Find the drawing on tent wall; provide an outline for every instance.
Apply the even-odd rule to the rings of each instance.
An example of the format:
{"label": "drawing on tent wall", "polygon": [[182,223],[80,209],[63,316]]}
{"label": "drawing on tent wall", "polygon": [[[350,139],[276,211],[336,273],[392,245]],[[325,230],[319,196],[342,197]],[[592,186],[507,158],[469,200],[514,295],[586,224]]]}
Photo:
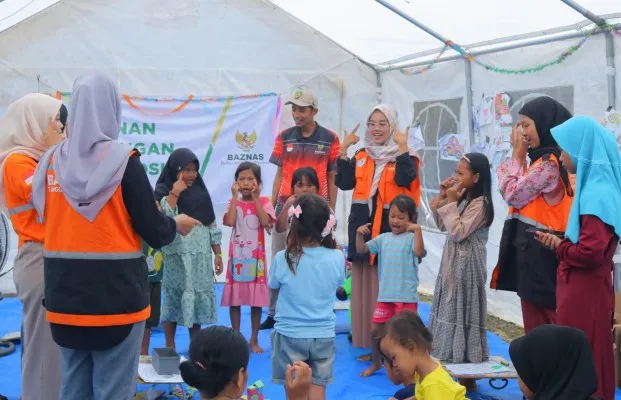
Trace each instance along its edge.
{"label": "drawing on tent wall", "polygon": [[425,145],[418,150],[423,159],[424,167],[420,168],[421,174],[421,205],[419,215],[419,224],[435,229],[437,228],[428,207],[429,201],[437,195],[440,182],[453,174],[456,164],[460,157],[468,151],[469,145],[466,138],[460,135],[460,114],[463,98],[454,98],[445,100],[414,102],[413,107],[413,113],[414,119],[411,125],[419,128]]}
{"label": "drawing on tent wall", "polygon": [[446,160],[455,161],[459,161],[466,152],[465,146],[467,141],[459,135],[453,133],[449,133],[441,137],[438,141],[438,151],[440,155],[441,159]]}

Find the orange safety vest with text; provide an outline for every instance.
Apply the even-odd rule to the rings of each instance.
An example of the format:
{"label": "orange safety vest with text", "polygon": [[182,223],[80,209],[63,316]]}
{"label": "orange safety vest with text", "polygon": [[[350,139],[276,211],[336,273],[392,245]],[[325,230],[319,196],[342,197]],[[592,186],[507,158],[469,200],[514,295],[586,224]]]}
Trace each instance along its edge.
{"label": "orange safety vest with text", "polygon": [[[551,230],[560,235],[564,234],[573,200],[566,192],[566,187],[560,179],[558,189],[564,193],[563,199],[554,205],[549,205],[541,194],[521,209],[510,207],[505,223],[501,240],[498,263],[494,270],[489,288],[517,292],[521,298],[547,308],[555,309],[556,270],[558,263],[555,252],[545,249],[535,238],[535,232],[526,231],[530,228],[537,228]],[[559,161],[554,154],[548,154],[530,165],[529,170],[544,160],[553,160],[558,166]]]}
{"label": "orange safety vest with text", "polygon": [[131,218],[124,206],[121,184],[94,220],[90,222],[75,210],[67,201],[55,177],[52,157],[47,173],[45,211],[46,234],[44,243],[45,301],[48,322],[56,324],[89,327],[98,327],[126,325],[142,321],[149,317],[150,309],[147,267],[142,254],[142,240],[133,228]]}
{"label": "orange safety vest with text", "polygon": [[30,242],[43,243],[45,235],[45,226],[38,222],[37,212],[31,202],[32,190],[32,183],[35,170],[38,162],[25,154],[15,153],[8,156],[5,162],[3,170],[4,191],[7,210],[12,226],[18,237],[18,249],[26,242]]}

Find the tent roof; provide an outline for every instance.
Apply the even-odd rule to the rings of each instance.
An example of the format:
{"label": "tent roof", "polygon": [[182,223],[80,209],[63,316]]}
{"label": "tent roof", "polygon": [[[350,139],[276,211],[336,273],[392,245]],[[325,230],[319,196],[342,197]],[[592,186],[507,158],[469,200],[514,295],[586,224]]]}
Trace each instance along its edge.
{"label": "tent roof", "polygon": [[[287,0],[270,0],[276,5],[330,38],[337,43],[370,64],[378,65],[405,58],[409,55],[420,56],[430,53],[436,53],[444,44],[374,0],[315,0],[311,1]],[[585,17],[559,0],[523,0],[500,3],[496,0],[471,0],[467,1],[437,0],[424,2],[413,0],[388,0],[389,3],[447,38],[467,48],[476,43],[531,33],[539,37],[563,30],[554,28],[565,27],[565,31],[578,29],[576,25],[584,21]],[[608,0],[576,0],[580,5],[597,15],[619,18],[621,14],[621,2]],[[450,49],[445,55],[458,54]]]}
{"label": "tent roof", "polygon": [[0,33],[23,21],[53,5],[54,5],[61,0],[0,0]]}
{"label": "tent roof", "polygon": [[[384,66],[426,56],[434,55],[444,46],[440,41],[386,8],[375,0],[263,0],[275,5],[322,34],[366,63],[377,66]],[[530,0],[510,1],[501,4],[494,0],[471,0],[466,2],[451,0],[436,0],[422,3],[415,0],[388,0],[386,1],[450,40],[469,49],[492,42],[503,42],[502,38],[520,39],[557,34],[561,32],[574,31],[585,27],[583,16],[559,0]],[[9,28],[59,2],[61,0],[0,0],[0,32]],[[606,17],[621,18],[621,2],[608,0],[578,0],[579,4],[595,14]],[[444,55],[448,56],[458,54],[450,48]]]}

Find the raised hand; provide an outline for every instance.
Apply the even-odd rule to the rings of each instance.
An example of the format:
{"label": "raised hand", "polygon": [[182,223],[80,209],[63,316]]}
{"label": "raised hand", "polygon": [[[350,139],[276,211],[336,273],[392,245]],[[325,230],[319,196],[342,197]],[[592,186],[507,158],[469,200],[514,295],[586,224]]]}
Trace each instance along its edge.
{"label": "raised hand", "polygon": [[310,388],[312,381],[312,370],[305,362],[297,361],[292,364],[287,366],[285,385],[286,395],[287,399],[294,400],[307,400],[309,395]]}
{"label": "raised hand", "polygon": [[346,149],[353,145],[357,144],[360,140],[360,137],[356,134],[360,126],[360,123],[358,123],[351,132],[346,132],[348,131],[344,130],[345,136],[340,146],[344,149]]}
{"label": "raised hand", "polygon": [[454,185],[447,189],[446,192],[447,198],[450,203],[459,201],[464,195],[466,191],[466,189],[465,188],[461,188],[461,184],[454,184]]}
{"label": "raised hand", "polygon": [[239,186],[237,182],[234,182],[231,188],[232,196],[236,198],[238,197],[239,191]]}
{"label": "raised hand", "polygon": [[179,197],[180,194],[188,188],[188,187],[182,178],[182,174],[183,173],[179,172],[177,177],[177,181],[173,184],[171,191],[175,196]]}
{"label": "raised hand", "polygon": [[523,129],[520,123],[518,122],[512,127],[511,139],[510,139],[513,150],[513,158],[522,159],[526,157],[528,146],[523,137]]}
{"label": "raised hand", "polygon": [[258,184],[255,182],[253,182],[252,185],[251,195],[253,200],[258,200],[260,197],[260,192]]}
{"label": "raised hand", "polygon": [[401,146],[405,146],[407,147],[408,136],[409,126],[407,127],[406,128],[404,132],[400,131],[399,127],[395,125],[392,125],[393,133],[393,140],[397,145]]}
{"label": "raised hand", "polygon": [[364,236],[367,236],[371,234],[371,228],[372,224],[371,223],[367,223],[367,224],[360,226],[357,230],[357,234]]}
{"label": "raised hand", "polygon": [[440,185],[440,198],[444,200],[447,196],[447,189],[451,187],[455,184],[455,178],[452,176],[443,181]]}

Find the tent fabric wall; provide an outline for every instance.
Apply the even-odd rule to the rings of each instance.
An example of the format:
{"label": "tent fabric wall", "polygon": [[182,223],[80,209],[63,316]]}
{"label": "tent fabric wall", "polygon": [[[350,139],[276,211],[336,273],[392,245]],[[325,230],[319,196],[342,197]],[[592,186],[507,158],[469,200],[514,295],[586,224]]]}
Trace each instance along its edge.
{"label": "tent fabric wall", "polygon": [[[173,96],[247,95],[253,93],[275,92],[287,97],[298,83],[312,88],[319,99],[318,123],[336,131],[363,120],[378,97],[376,72],[317,32],[293,19],[285,12],[262,0],[195,1],[185,0],[173,4],[166,1],[140,0],[129,2],[94,0],[66,0],[0,34],[0,115],[9,103],[29,92],[70,91],[75,78],[83,72],[94,69],[105,72],[117,80],[122,92],[132,95]],[[349,209],[347,194],[340,196],[337,206],[338,220],[345,221],[345,211]],[[0,291],[14,294],[13,277],[9,274],[0,279]],[[282,120],[283,128],[293,124],[290,112],[285,108]],[[15,254],[17,240],[14,236],[11,263]],[[345,233],[341,228],[339,235],[342,239]]]}
{"label": "tent fabric wall", "polygon": [[[492,95],[499,92],[542,89],[567,86],[573,87],[574,113],[588,115],[600,119],[608,105],[607,94],[605,43],[604,35],[598,35],[588,40],[582,48],[560,65],[548,68],[536,74],[506,75],[488,71],[477,65],[472,65],[472,81],[473,101],[475,106],[483,94]],[[464,60],[458,60],[438,64],[420,75],[405,75],[397,70],[381,73],[383,100],[397,107],[402,118],[402,125],[413,121],[413,102],[418,101],[441,100],[466,96],[466,85]],[[481,56],[483,62],[497,66],[517,69],[532,66],[553,59],[578,41],[568,40]],[[426,231],[425,243],[429,253],[419,270],[421,289],[432,293],[438,272],[443,246],[446,235]],[[488,311],[510,321],[521,324],[521,310],[518,297],[511,293],[488,290]],[[496,189],[494,193],[495,221],[491,228],[488,246],[488,280],[497,261],[499,244],[503,223],[509,209]],[[461,133],[468,133],[468,112],[466,102],[462,101],[460,124]],[[621,41],[617,36],[615,40],[617,69],[621,69]],[[621,86],[617,84],[617,94]]]}

